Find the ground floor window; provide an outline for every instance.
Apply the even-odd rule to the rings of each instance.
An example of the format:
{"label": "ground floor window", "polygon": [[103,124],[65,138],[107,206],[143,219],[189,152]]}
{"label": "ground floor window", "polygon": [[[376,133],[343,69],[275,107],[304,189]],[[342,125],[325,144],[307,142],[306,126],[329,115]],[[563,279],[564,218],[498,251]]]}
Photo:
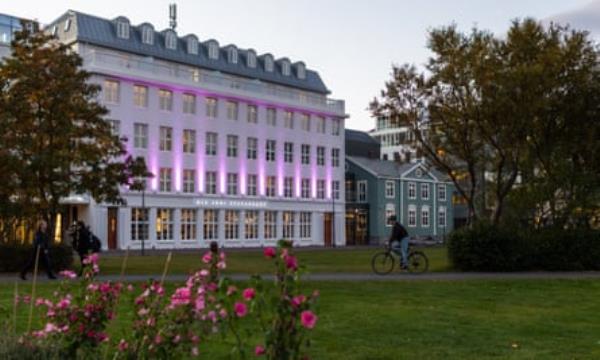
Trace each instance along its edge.
{"label": "ground floor window", "polygon": [[412,206],[409,206],[408,211],[408,226],[411,227],[416,227],[417,223],[416,217],[417,219],[416,211],[416,207]]}
{"label": "ground floor window", "polygon": [[157,240],[173,240],[173,209],[163,208],[158,208],[156,215],[156,236]]}
{"label": "ground floor window", "polygon": [[446,227],[446,208],[444,207],[440,207],[438,213],[438,225],[441,227]]}
{"label": "ground floor window", "polygon": [[312,223],[312,219],[311,215],[313,215],[309,212],[301,212],[300,215],[300,238],[311,238]]}
{"label": "ground floor window", "polygon": [[385,218],[386,226],[391,226],[394,224],[390,221],[390,217],[395,216],[396,216],[396,214],[395,205],[392,203],[388,203],[387,205],[386,203],[385,214]]}
{"label": "ground floor window", "polygon": [[283,213],[283,238],[286,239],[290,239],[294,237],[294,228],[295,216],[294,212],[286,211],[284,212]]}
{"label": "ground floor window", "polygon": [[207,240],[213,240],[218,238],[218,211],[216,210],[208,209],[204,211],[203,227],[204,239]]}
{"label": "ground floor window", "polygon": [[257,239],[258,237],[258,211],[246,211],[245,216],[245,238],[248,239]]}
{"label": "ground floor window", "polygon": [[277,237],[277,212],[275,211],[265,211],[264,214],[264,238],[267,239],[273,239]]}
{"label": "ground floor window", "polygon": [[142,208],[131,208],[131,240],[149,240],[149,213],[148,209]]}
{"label": "ground floor window", "polygon": [[420,224],[424,227],[429,227],[429,207],[423,207],[421,210],[421,220],[422,224]]}
{"label": "ground floor window", "polygon": [[225,218],[224,222],[225,226],[225,239],[231,240],[232,239],[239,239],[239,212],[234,210],[225,210]]}
{"label": "ground floor window", "polygon": [[181,240],[196,240],[196,209],[181,209]]}

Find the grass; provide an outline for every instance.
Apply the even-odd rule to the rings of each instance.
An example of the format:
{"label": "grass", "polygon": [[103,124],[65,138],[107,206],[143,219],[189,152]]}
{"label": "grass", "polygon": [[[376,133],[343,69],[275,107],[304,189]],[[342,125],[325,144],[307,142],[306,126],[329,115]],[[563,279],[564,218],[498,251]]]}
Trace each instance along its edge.
{"label": "grass", "polygon": [[[298,257],[301,264],[305,265],[313,273],[371,273],[371,257],[382,248],[363,249],[296,249],[295,253]],[[227,249],[227,273],[267,273],[271,272],[270,263],[264,260],[262,250],[241,250]],[[130,252],[126,274],[161,274],[167,254],[139,256],[139,251]],[[169,270],[169,274],[187,274],[199,267],[202,255],[206,250],[191,252],[174,252]],[[422,249],[429,258],[429,271],[438,272],[450,270],[445,248],[438,247]],[[120,273],[123,260],[123,255],[101,256],[101,266],[103,274],[116,274]]]}
{"label": "grass", "polygon": [[[314,359],[519,359],[600,359],[600,284],[597,280],[496,280],[492,281],[474,280],[470,281],[369,282],[358,283],[340,282],[305,283],[306,290],[320,289],[319,321],[315,330],[312,353]],[[128,313],[128,305],[123,304],[116,322],[112,324],[111,333],[117,334],[127,330],[123,321]],[[0,285],[0,305],[9,308],[14,285]],[[218,350],[221,346],[204,353],[204,358],[218,359],[228,357]],[[55,284],[41,284],[39,293],[46,295],[53,291]],[[19,311],[19,322],[23,328],[26,322],[26,308]]]}

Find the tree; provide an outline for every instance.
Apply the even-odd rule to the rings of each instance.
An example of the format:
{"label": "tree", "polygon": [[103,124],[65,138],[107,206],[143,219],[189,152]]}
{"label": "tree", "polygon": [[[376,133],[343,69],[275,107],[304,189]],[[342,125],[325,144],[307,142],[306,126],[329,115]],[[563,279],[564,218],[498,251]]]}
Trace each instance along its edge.
{"label": "tree", "polygon": [[31,33],[25,31],[17,33],[12,45],[12,53],[0,66],[0,126],[3,130],[0,136],[0,165],[3,171],[0,177],[9,183],[7,196],[15,206],[33,211],[53,225],[59,209],[61,199],[73,194],[90,194],[97,202],[124,203],[119,187],[132,185],[132,180],[139,176],[149,176],[143,158],[134,159],[126,153],[124,143],[126,139],[113,135],[110,124],[104,120],[107,110],[96,101],[99,87],[88,82],[90,74],[81,69],[82,59],[67,46],[41,32]]}

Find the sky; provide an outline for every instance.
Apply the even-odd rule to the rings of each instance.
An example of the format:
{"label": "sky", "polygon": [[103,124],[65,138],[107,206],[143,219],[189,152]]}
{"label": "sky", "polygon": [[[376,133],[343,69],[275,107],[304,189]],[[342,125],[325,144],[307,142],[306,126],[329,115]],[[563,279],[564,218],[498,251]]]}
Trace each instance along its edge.
{"label": "sky", "polygon": [[253,48],[259,53],[271,52],[276,58],[287,57],[293,62],[304,61],[309,69],[318,71],[331,92],[331,98],[346,100],[346,111],[349,116],[345,127],[363,130],[374,128],[374,121],[367,110],[368,103],[379,94],[390,74],[392,65],[408,63],[422,66],[429,56],[426,44],[428,30],[454,23],[461,29],[467,31],[474,26],[500,34],[508,29],[511,19],[529,17],[548,21],[567,22],[576,28],[589,30],[600,35],[600,0],[367,0],[220,0],[216,1],[196,0],[70,0],[0,0],[0,13],[39,20],[42,24],[50,22],[69,9],[75,10],[111,19],[121,15],[128,17],[133,24],[151,22],[158,31],[168,27],[168,4],[175,1],[178,6],[178,34],[195,33],[201,41],[214,38],[222,45],[233,43],[242,48]]}

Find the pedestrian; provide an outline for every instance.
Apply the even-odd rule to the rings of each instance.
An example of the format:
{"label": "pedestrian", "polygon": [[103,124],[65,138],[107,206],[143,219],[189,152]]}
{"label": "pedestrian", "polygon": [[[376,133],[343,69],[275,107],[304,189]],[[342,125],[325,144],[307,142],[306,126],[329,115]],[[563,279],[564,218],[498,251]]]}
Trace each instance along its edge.
{"label": "pedestrian", "polygon": [[34,238],[32,251],[30,257],[20,274],[21,279],[26,280],[26,275],[28,271],[32,269],[35,265],[38,252],[39,251],[38,263],[42,259],[46,272],[49,279],[56,279],[56,277],[52,271],[52,265],[49,254],[49,237],[47,232],[48,226],[47,222],[44,220],[40,220]]}
{"label": "pedestrian", "polygon": [[77,221],[74,231],[72,231],[71,235],[73,239],[72,244],[73,249],[77,252],[80,259],[81,266],[79,271],[79,275],[81,275],[83,271],[84,265],[83,261],[89,254],[91,247],[91,234],[83,221]]}

